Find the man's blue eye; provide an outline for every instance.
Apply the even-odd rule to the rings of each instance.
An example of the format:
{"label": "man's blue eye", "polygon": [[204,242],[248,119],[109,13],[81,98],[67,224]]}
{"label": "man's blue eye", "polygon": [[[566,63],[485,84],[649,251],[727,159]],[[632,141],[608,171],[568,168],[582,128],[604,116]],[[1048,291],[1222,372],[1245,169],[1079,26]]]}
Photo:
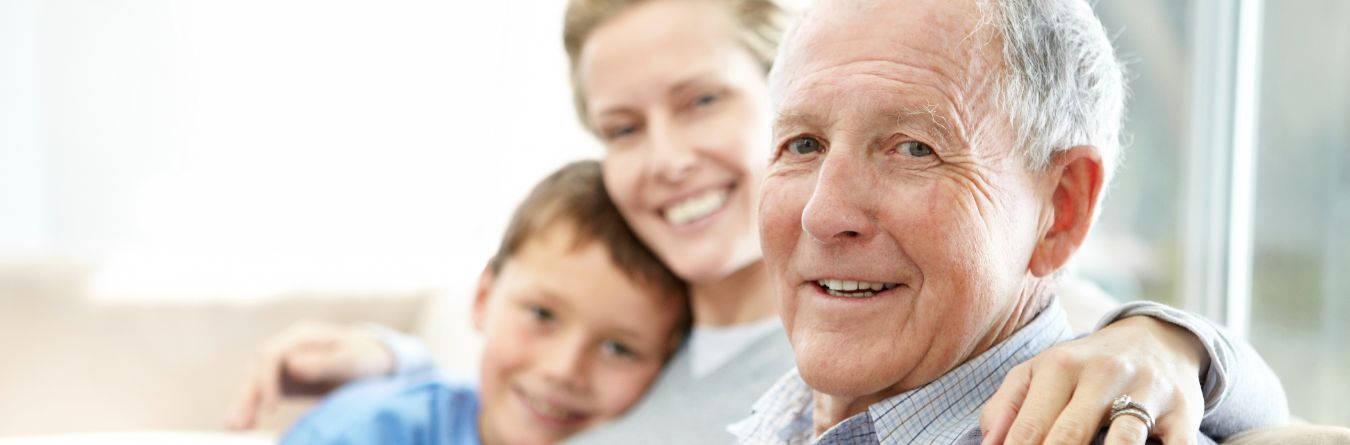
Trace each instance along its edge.
{"label": "man's blue eye", "polygon": [[933,149],[926,144],[915,141],[909,141],[901,144],[901,150],[913,157],[924,157],[933,155],[934,153]]}
{"label": "man's blue eye", "polygon": [[796,155],[808,155],[820,151],[822,148],[822,144],[817,139],[809,137],[799,137],[789,141],[786,145],[787,150]]}
{"label": "man's blue eye", "polygon": [[718,100],[718,96],[714,94],[704,94],[697,97],[693,103],[697,106],[705,106],[713,103]]}

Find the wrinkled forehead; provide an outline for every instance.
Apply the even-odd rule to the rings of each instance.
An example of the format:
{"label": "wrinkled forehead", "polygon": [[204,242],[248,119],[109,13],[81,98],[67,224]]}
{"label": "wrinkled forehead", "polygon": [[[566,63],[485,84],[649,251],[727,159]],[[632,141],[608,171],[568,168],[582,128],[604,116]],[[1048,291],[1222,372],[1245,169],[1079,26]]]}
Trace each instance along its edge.
{"label": "wrinkled forehead", "polygon": [[976,81],[996,71],[999,43],[987,27],[979,26],[984,16],[975,0],[819,0],[803,13],[795,27],[787,35],[770,79],[775,106],[805,79],[817,80],[832,68],[868,61],[895,62],[899,65],[922,67],[949,78]]}

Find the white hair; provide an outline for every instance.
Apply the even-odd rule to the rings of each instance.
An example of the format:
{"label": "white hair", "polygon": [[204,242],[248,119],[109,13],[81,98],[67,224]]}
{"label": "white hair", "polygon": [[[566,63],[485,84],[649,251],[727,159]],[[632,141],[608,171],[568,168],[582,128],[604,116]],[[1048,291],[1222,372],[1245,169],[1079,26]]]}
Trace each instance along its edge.
{"label": "white hair", "polygon": [[997,83],[997,104],[1005,113],[1025,158],[1031,168],[1041,170],[1048,167],[1053,154],[1080,145],[1091,145],[1098,149],[1103,161],[1106,176],[1103,182],[1108,183],[1121,157],[1121,131],[1126,93],[1123,65],[1116,59],[1112,43],[1086,0],[977,0],[984,15],[981,26],[992,25],[1001,38],[1004,69]]}

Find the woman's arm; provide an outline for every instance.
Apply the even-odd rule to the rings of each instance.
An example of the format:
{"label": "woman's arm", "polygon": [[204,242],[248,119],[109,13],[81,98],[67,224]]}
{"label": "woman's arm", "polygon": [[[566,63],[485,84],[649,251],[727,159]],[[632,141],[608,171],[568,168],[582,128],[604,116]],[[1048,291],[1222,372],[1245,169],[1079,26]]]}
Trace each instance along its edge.
{"label": "woman's arm", "polygon": [[1210,437],[1219,440],[1251,429],[1282,425],[1288,422],[1289,414],[1286,397],[1280,379],[1248,342],[1235,338],[1226,330],[1196,315],[1155,302],[1135,301],[1123,305],[1104,316],[1099,329],[1126,317],[1143,315],[1184,328],[1196,337],[1208,356],[1209,367],[1202,379],[1202,392],[1205,402],[1201,431]]}
{"label": "woman's arm", "polygon": [[1088,443],[1105,421],[1113,399],[1124,394],[1145,406],[1156,422],[1152,431],[1146,431],[1142,420],[1124,415],[1111,424],[1106,443],[1143,443],[1145,436],[1161,437],[1165,443],[1194,443],[1197,430],[1216,440],[1254,428],[1282,424],[1289,414],[1280,381],[1249,345],[1228,337],[1226,333],[1199,317],[1155,303],[1137,302],[1121,306],[1106,315],[1102,327],[1092,334],[1057,346],[1014,369],[985,407],[980,423],[987,439],[1004,439],[1007,444],[1040,443]]}
{"label": "woman's arm", "polygon": [[270,340],[261,348],[240,390],[227,413],[226,427],[233,429],[252,428],[260,414],[271,411],[285,394],[284,388],[315,388],[320,392],[360,378],[382,375],[410,375],[433,367],[427,348],[419,339],[382,326],[374,325],[343,325],[323,322],[305,321],[292,326]]}

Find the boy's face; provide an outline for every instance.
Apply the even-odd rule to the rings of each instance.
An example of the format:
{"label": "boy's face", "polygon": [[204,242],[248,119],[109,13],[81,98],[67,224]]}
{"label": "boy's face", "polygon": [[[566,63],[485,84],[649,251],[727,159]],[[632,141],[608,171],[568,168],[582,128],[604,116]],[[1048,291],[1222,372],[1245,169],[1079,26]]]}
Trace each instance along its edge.
{"label": "boy's face", "polygon": [[508,258],[495,278],[487,271],[480,282],[474,308],[474,324],[486,337],[479,384],[482,407],[479,420],[480,436],[489,444],[553,443],[573,433],[618,416],[637,401],[660,370],[674,343],[672,338],[681,309],[678,299],[662,297],[658,291],[633,282],[611,262],[609,252],[597,241],[573,248],[574,231],[571,224],[553,224],[526,242],[514,257]]}

